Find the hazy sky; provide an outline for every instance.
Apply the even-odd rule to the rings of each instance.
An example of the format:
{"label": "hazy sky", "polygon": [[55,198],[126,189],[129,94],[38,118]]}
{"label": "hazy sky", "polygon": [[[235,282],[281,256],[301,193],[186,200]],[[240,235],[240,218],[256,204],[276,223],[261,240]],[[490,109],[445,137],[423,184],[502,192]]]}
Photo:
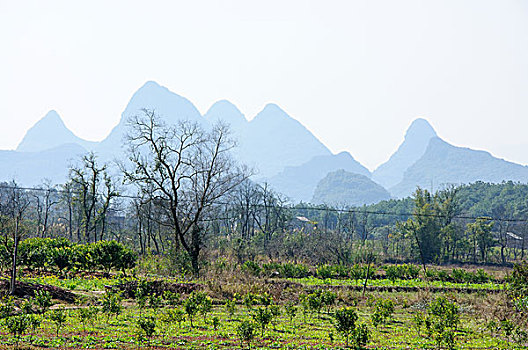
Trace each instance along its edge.
{"label": "hazy sky", "polygon": [[28,129],[50,109],[57,110],[69,128],[79,136],[91,140],[102,140],[117,122],[132,94],[147,80],[154,80],[192,101],[203,114],[218,99],[230,99],[250,120],[267,102],[275,102],[307,127],[334,152],[346,150],[371,170],[385,161],[401,142],[406,128],[418,115],[427,118],[442,138],[456,145],[488,150],[496,156],[528,165],[528,1],[515,0],[341,1],[269,1],[16,1],[0,0],[0,149],[14,149]]}

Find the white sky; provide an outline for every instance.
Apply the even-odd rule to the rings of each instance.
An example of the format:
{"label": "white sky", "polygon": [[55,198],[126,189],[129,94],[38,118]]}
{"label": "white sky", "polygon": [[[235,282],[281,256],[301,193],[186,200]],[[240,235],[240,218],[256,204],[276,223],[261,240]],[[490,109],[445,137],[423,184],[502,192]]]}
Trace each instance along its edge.
{"label": "white sky", "polygon": [[528,165],[528,1],[516,0],[328,1],[288,0],[190,1],[0,1],[0,149],[15,149],[26,131],[50,109],[57,110],[69,128],[79,136],[91,140],[102,140],[117,122],[132,94],[147,80],[154,80],[190,100],[204,113],[215,101],[225,98],[237,105],[250,120],[267,102],[275,102],[307,127],[334,152],[346,150],[371,170],[387,159],[400,143],[410,122],[418,116],[427,118],[442,138],[456,145],[488,150],[496,156]]}

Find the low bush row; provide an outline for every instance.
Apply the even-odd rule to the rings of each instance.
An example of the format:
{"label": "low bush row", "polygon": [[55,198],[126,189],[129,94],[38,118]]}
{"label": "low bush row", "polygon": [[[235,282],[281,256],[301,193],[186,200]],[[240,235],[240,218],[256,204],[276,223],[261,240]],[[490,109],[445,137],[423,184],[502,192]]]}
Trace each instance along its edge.
{"label": "low bush row", "polygon": [[[348,279],[359,280],[365,278],[368,270],[366,265],[362,264],[355,264],[351,266],[325,264],[312,269],[305,265],[297,263],[268,263],[262,264],[252,261],[246,261],[242,266],[242,270],[256,276],[260,276],[290,278],[301,278],[312,276],[323,279]],[[451,270],[430,269],[427,270],[425,278],[430,280],[459,283],[485,283],[494,281],[493,276],[489,275],[482,269],[471,271],[459,268],[455,268]],[[410,280],[422,277],[421,269],[418,265],[410,264],[401,264],[397,265],[385,265],[378,268],[371,266],[369,278],[374,279],[388,279],[392,281],[401,280]]]}
{"label": "low bush row", "polygon": [[37,270],[58,270],[61,272],[65,270],[73,270],[92,271],[99,270],[107,272],[113,269],[124,271],[135,266],[137,259],[137,254],[132,250],[117,241],[102,241],[86,244],[76,244],[64,238],[30,238],[21,242],[19,246],[19,263],[27,268]]}

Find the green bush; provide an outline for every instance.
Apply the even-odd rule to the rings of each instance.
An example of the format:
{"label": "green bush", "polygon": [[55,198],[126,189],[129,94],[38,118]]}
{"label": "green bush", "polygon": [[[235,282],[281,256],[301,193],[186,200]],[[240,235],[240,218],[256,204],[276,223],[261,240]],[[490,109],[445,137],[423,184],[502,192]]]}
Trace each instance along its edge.
{"label": "green bush", "polygon": [[351,338],[353,347],[357,349],[361,349],[365,347],[369,339],[369,331],[366,325],[361,325],[357,324],[358,317],[357,312],[352,308],[348,307],[344,307],[335,311],[334,318],[335,322],[334,324],[337,331],[342,334],[345,339],[347,348]]}
{"label": "green bush", "polygon": [[411,264],[403,264],[401,265],[388,265],[384,267],[386,273],[386,277],[393,282],[398,279],[404,280],[408,280],[418,278],[420,269],[418,266]]}
{"label": "green bush", "polygon": [[78,269],[85,270],[93,270],[98,268],[108,272],[112,269],[124,271],[135,266],[137,259],[136,253],[122,244],[115,241],[104,241],[88,244],[75,244],[64,238],[30,238],[21,242],[19,248],[19,257],[21,265],[33,269],[57,269],[61,272],[64,270]]}
{"label": "green bush", "polygon": [[381,298],[376,301],[374,305],[375,309],[371,317],[373,325],[376,327],[381,324],[385,324],[389,322],[392,318],[393,313],[395,308],[394,303],[391,299],[381,299]]}
{"label": "green bush", "polygon": [[261,274],[262,270],[258,263],[257,263],[253,261],[247,261],[241,266],[242,271],[247,272],[255,276],[259,276]]}
{"label": "green bush", "polygon": [[150,338],[154,335],[156,327],[156,321],[154,317],[152,316],[146,316],[148,317],[143,317],[139,318],[137,322],[138,326],[147,337]]}
{"label": "green bush", "polygon": [[246,321],[243,321],[236,327],[236,331],[237,335],[241,342],[242,346],[244,342],[246,342],[250,348],[251,341],[254,339],[255,335],[255,325],[253,322],[245,320]]}
{"label": "green bush", "polygon": [[431,302],[428,307],[426,315],[420,314],[416,315],[413,321],[419,333],[422,327],[425,326],[425,329],[429,338],[433,338],[439,347],[444,347],[450,349],[454,348],[456,341],[455,335],[459,323],[460,323],[458,306],[453,302],[449,301],[445,296],[440,296]]}

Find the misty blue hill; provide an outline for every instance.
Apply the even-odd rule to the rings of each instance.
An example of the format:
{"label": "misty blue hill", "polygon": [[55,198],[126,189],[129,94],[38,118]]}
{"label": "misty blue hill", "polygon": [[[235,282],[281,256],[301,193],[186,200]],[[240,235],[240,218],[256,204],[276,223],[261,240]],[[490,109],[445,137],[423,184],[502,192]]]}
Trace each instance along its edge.
{"label": "misty blue hill", "polygon": [[317,204],[323,204],[343,206],[360,206],[366,204],[373,204],[381,201],[390,199],[390,195],[388,191],[365,175],[356,174],[342,170],[338,170],[329,173],[318,183],[312,199],[312,203]]}
{"label": "misty blue hill", "polygon": [[220,100],[213,104],[209,109],[204,115],[204,117],[210,124],[214,124],[220,122],[226,123],[230,128],[233,134],[236,138],[240,138],[240,136],[244,131],[247,126],[248,122],[244,115],[242,113],[235,105],[230,102],[226,100]]}
{"label": "misty blue hill", "polygon": [[27,186],[36,186],[42,183],[43,179],[49,179],[52,183],[57,184],[63,183],[67,180],[69,166],[79,159],[83,155],[87,153],[87,150],[79,145],[70,143],[61,145],[57,147],[38,152],[0,151],[0,181],[8,181],[14,179],[20,184]]}
{"label": "misty blue hill", "polygon": [[136,92],[133,95],[122,114],[119,123],[110,133],[97,147],[97,152],[107,159],[122,154],[126,147],[124,147],[124,139],[129,118],[143,113],[142,109],[154,110],[157,115],[168,124],[175,124],[181,120],[189,120],[205,126],[206,122],[197,109],[189,100],[152,81],[148,81]]}
{"label": "misty blue hill", "polygon": [[330,150],[317,139],[312,133],[296,120],[291,117],[276,104],[267,104],[248,124],[243,134],[240,135],[240,148],[238,152],[241,161],[256,169],[258,178],[268,178],[280,172],[287,166],[298,166],[319,155],[331,155]]}
{"label": "misty blue hill", "polygon": [[[32,127],[27,133],[17,149],[18,151],[37,152],[67,144],[74,144],[96,153],[102,162],[122,158],[126,149],[125,134],[128,127],[127,122],[131,116],[141,114],[144,108],[153,110],[168,124],[174,124],[181,120],[196,121],[206,129],[218,121],[223,121],[230,125],[233,138],[238,141],[239,146],[235,151],[235,155],[243,162],[253,167],[260,178],[273,176],[288,166],[300,165],[319,155],[331,155],[330,151],[309,131],[305,127],[274,104],[269,104],[249,123],[237,107],[228,101],[222,100],[215,103],[203,117],[196,108],[188,99],[174,93],[155,82],[149,81],[134,93],[122,114],[118,124],[102,142],[89,142],[75,136],[64,124],[59,116],[53,111]],[[13,172],[20,173],[28,158],[13,154],[10,162]],[[17,165],[16,159],[20,159],[21,165]],[[9,178],[0,178],[0,180],[9,180]],[[56,181],[52,175],[51,180]],[[58,174],[57,179],[62,177]]]}
{"label": "misty blue hill", "polygon": [[436,132],[425,119],[419,118],[412,122],[405,135],[404,140],[395,153],[391,156],[389,160],[378,167],[372,174],[372,179],[386,188],[391,188],[403,180],[404,172],[418,160],[425,152],[431,138],[436,137]]}
{"label": "misty blue hill", "polygon": [[287,166],[278,174],[268,179],[269,184],[276,190],[288,196],[294,202],[309,202],[313,197],[315,188],[321,179],[322,179],[330,172],[342,169],[348,172],[359,174],[369,177],[371,175],[368,169],[355,160],[349,152],[342,152],[335,155],[329,155],[317,156],[305,163],[298,166]]}
{"label": "misty blue hill", "polygon": [[454,146],[436,137],[431,139],[423,156],[406,170],[402,182],[389,189],[392,195],[398,197],[404,197],[413,193],[417,186],[433,190],[441,188],[447,184],[467,184],[479,181],[494,183],[511,180],[523,183],[528,183],[528,167],[493,157],[489,152]]}
{"label": "misty blue hill", "polygon": [[84,140],[76,136],[68,129],[59,115],[56,111],[51,110],[31,128],[27,132],[22,140],[19,144],[16,150],[22,152],[38,152],[54,148],[66,144],[77,144],[85,148],[90,149],[94,147],[97,143]]}

